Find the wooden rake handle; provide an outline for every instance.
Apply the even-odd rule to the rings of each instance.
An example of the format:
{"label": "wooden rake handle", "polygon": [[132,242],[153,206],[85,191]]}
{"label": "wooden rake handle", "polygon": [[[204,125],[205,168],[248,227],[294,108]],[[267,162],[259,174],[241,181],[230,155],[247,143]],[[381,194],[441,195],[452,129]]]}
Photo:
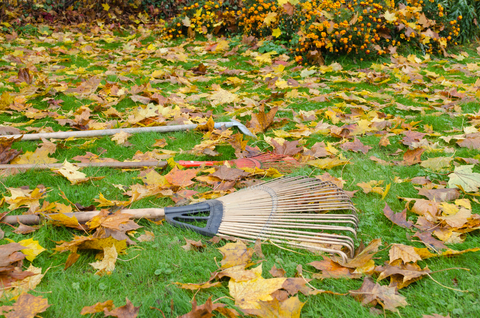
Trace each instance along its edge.
{"label": "wooden rake handle", "polygon": [[[42,216],[35,214],[29,215],[15,215],[7,216],[0,220],[0,223],[5,223],[13,225],[20,223],[27,225],[41,224],[42,219],[50,219],[49,216],[53,214],[47,214]],[[125,209],[121,210],[122,214],[127,214],[131,215],[135,219],[140,219],[144,218],[153,219],[163,218],[165,214],[164,209],[158,208],[146,208],[142,209]],[[84,223],[92,219],[92,218],[100,213],[100,211],[90,211],[88,212],[81,212],[65,213],[63,214],[69,217],[76,217],[79,223]]]}
{"label": "wooden rake handle", "polygon": [[[127,169],[130,168],[153,167],[165,167],[168,163],[164,161],[141,161],[139,162],[99,162],[77,163],[72,163],[78,167],[104,167],[123,168]],[[51,164],[0,164],[0,169],[36,169],[34,170],[47,169],[62,168],[64,164],[60,163],[53,163]]]}

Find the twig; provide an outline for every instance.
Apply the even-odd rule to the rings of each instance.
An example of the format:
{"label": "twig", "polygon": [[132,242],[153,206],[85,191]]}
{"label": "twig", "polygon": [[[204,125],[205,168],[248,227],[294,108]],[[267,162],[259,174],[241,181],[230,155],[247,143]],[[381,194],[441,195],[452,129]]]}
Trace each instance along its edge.
{"label": "twig", "polygon": [[450,270],[458,269],[463,270],[469,271],[471,270],[467,268],[463,268],[458,267],[454,268],[451,268],[443,269],[431,272],[429,273],[431,274],[440,272]]}
{"label": "twig", "polygon": [[136,256],[132,258],[127,260],[122,260],[124,259],[117,258],[117,260],[127,262],[133,260],[139,256],[141,254],[136,255]]}
{"label": "twig", "polygon": [[428,276],[435,282],[441,286],[448,289],[461,292],[467,293],[470,291],[466,290],[462,290],[456,289],[446,286],[442,284],[436,280],[429,274],[427,273]]}
{"label": "twig", "polygon": [[150,309],[154,309],[160,311],[162,314],[164,318],[166,318],[165,314],[164,313],[161,309],[151,306],[150,305]]}

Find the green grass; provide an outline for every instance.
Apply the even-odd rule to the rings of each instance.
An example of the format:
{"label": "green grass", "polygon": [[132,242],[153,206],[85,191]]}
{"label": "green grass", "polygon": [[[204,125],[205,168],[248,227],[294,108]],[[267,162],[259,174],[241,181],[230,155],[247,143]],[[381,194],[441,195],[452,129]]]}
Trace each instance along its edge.
{"label": "green grass", "polygon": [[[101,123],[114,119],[122,122],[141,104],[131,100],[128,93],[126,98],[108,95],[107,82],[112,82],[127,91],[135,85],[149,83],[152,72],[163,67],[167,74],[151,85],[150,91],[171,99],[166,106],[195,107],[194,113],[211,111],[216,121],[227,121],[233,113],[244,124],[258,108],[254,104],[264,101],[268,107],[280,106],[276,119],[288,119],[274,123],[275,129],[287,132],[297,128],[293,111],[316,111],[316,122],[332,123],[326,112],[329,108],[341,112],[341,120],[336,126],[347,127],[361,120],[389,120],[395,128],[406,129],[413,122],[419,122],[414,129],[426,133],[425,124],[444,136],[462,134],[451,130],[470,126],[468,114],[477,113],[479,101],[473,90],[465,94],[474,99],[430,100],[425,98],[451,90],[449,84],[427,79],[425,71],[434,72],[453,82],[457,81],[458,91],[463,91],[475,82],[474,78],[457,70],[469,63],[478,64],[478,55],[471,47],[464,47],[471,56],[460,62],[452,58],[432,57],[432,61],[419,66],[405,65],[424,75],[424,83],[415,83],[410,79],[396,76],[403,66],[384,60],[355,62],[344,58],[340,60],[343,70],[323,72],[317,67],[317,73],[305,78],[300,76],[301,70],[291,70],[296,65],[288,65],[283,73],[274,75],[284,80],[295,79],[304,86],[286,89],[269,86],[265,75],[275,73],[271,65],[252,63],[253,57],[245,55],[247,47],[241,47],[238,53],[227,57],[202,50],[209,44],[203,41],[191,41],[185,46],[186,62],[165,60],[143,50],[153,43],[158,49],[183,45],[181,41],[163,42],[153,34],[142,40],[140,45],[130,53],[121,52],[126,41],[108,43],[100,39],[92,47],[102,51],[94,58],[86,54],[68,55],[45,51],[39,54],[39,59],[53,58],[50,62],[40,61],[36,66],[39,73],[33,72],[39,88],[36,96],[25,96],[27,105],[41,111],[52,112],[18,128],[38,127],[51,128],[55,131],[74,129],[55,120],[53,112],[72,121],[78,108],[86,104],[92,112],[91,119]],[[222,287],[193,292],[179,288],[175,283],[202,283],[208,281],[222,259],[218,248],[226,243],[212,244],[199,234],[167,224],[157,225],[141,219],[141,228],[132,236],[137,237],[146,230],[155,233],[155,240],[130,246],[119,258],[112,274],[98,278],[89,263],[95,262],[96,251],[81,251],[79,260],[71,267],[63,270],[68,254],[53,252],[59,241],[71,241],[74,236],[86,233],[45,223],[33,234],[17,235],[10,226],[2,225],[5,237],[0,244],[32,238],[47,249],[31,263],[47,273],[32,294],[45,296],[51,306],[41,317],[80,317],[82,307],[112,299],[116,306],[123,306],[127,297],[136,306],[141,305],[139,317],[159,317],[162,313],[150,307],[158,308],[168,317],[180,316],[190,311],[193,297],[202,305],[210,296],[234,309],[234,300],[230,297],[227,280],[222,280]],[[449,181],[448,175],[454,168],[453,164],[444,172],[433,172],[419,165],[405,166],[399,165],[383,166],[368,159],[372,155],[389,162],[402,160],[407,147],[401,143],[404,134],[395,130],[387,147],[378,146],[381,136],[375,132],[358,135],[358,140],[372,148],[366,155],[340,149],[343,140],[334,136],[316,133],[301,139],[301,143],[308,148],[321,141],[331,143],[351,164],[330,169],[326,172],[345,181],[344,189],[356,192],[353,201],[359,212],[360,223],[357,240],[367,243],[381,237],[383,244],[375,259],[377,267],[388,261],[388,246],[394,243],[425,247],[413,236],[415,232],[395,226],[382,214],[386,203],[397,213],[405,208],[406,198],[420,198],[417,188],[407,180],[419,176],[427,176],[438,185]],[[410,304],[396,313],[385,311],[385,317],[419,317],[436,313],[452,317],[477,317],[479,312],[480,253],[476,252],[450,257],[433,258],[418,262],[421,267],[428,266],[432,274],[399,291]],[[45,186],[48,190],[45,201],[67,203],[61,192],[72,202],[87,206],[94,204],[100,193],[110,200],[129,200],[116,185],[130,186],[142,183],[139,170],[120,171],[107,168],[90,168],[81,170],[89,177],[105,177],[78,185],[71,185],[69,181],[49,170],[37,171],[32,170],[1,178],[0,192],[5,198],[10,196],[9,188]],[[189,152],[204,139],[200,131],[165,133],[139,133],[129,137],[130,147],[118,145],[108,137],[100,137],[89,143],[90,139],[56,140],[57,150],[51,157],[61,162],[91,152],[103,158],[130,160],[138,151],[143,153],[154,150],[153,144],[159,139],[166,138],[166,150],[178,151],[174,160],[224,160],[234,158],[234,148],[227,144],[218,146],[219,157],[197,156]],[[376,317],[372,312],[348,295],[323,294],[309,297],[299,294],[299,299],[305,303],[301,317]],[[264,260],[254,256],[253,261],[263,265],[263,278],[272,278],[268,271],[274,266],[283,268],[289,277],[294,277],[298,265],[303,266],[303,275],[308,278],[317,271],[308,264],[323,257],[308,252],[294,253],[270,244],[263,244]],[[203,93],[211,93],[214,83],[229,91],[235,88],[224,83],[232,76],[246,80],[236,92],[244,101],[213,107],[207,97],[189,101],[189,97]],[[100,103],[97,98],[61,92],[45,93],[44,88],[64,81],[70,89],[94,75],[102,80],[96,93],[106,101]],[[423,152],[422,159],[447,156],[479,159],[478,150],[457,147],[454,139],[448,144],[435,134],[424,137],[432,144],[438,142],[439,148],[452,147],[455,152]],[[360,287],[363,280],[325,279],[310,281],[315,288],[345,294]],[[392,185],[385,199],[375,193],[364,194],[356,183],[380,180]],[[0,92],[18,93],[22,87],[8,80],[15,77],[20,64],[0,74]],[[151,196],[133,203],[130,208],[162,207],[174,205],[173,199]],[[7,110],[0,113],[0,122],[19,124],[30,120],[24,110],[16,111]],[[24,34],[32,46],[51,48],[63,46],[66,51],[80,47],[85,44],[60,42],[54,46],[35,37]],[[451,249],[462,250],[480,246],[479,230],[465,234],[465,243],[448,245]],[[319,176],[327,171],[304,164],[291,175]],[[184,238],[203,241],[207,246],[200,252],[183,250]],[[35,151],[40,141],[18,141],[12,147],[24,152]],[[19,47],[28,47],[19,40],[1,45],[3,55],[11,54]],[[364,76],[367,68],[391,80],[380,85]],[[248,144],[265,151],[273,149],[259,133],[259,140],[248,139]],[[208,62],[207,72],[200,81],[189,69]],[[176,80],[184,78],[197,87],[198,93],[179,93],[186,85]],[[107,118],[103,112],[111,106],[125,115],[122,119]],[[224,76],[218,73],[224,68],[245,70],[245,74]],[[475,196],[461,195],[472,203],[472,213],[480,213],[480,207]],[[64,100],[59,109],[49,107],[49,98]],[[312,101],[314,89],[327,98],[325,102]],[[395,102],[411,107],[423,107],[422,111],[398,109]],[[289,99],[282,95],[295,88],[300,96]],[[54,64],[66,67],[54,73],[44,71]],[[345,100],[340,93],[362,98],[366,101]],[[191,189],[202,191],[209,190],[198,181]],[[453,101],[455,108],[442,109],[442,105]],[[415,222],[418,216],[408,211],[407,218]],[[156,169],[162,176],[169,172],[170,168]],[[28,209],[17,209],[9,214],[21,214]],[[0,208],[0,212],[9,211],[5,202]],[[13,65],[0,60],[0,68]],[[115,75],[104,73],[110,68],[116,71]],[[270,128],[264,136],[275,137]],[[14,300],[3,300],[2,304],[12,304]],[[120,76],[127,76],[134,81],[125,81]],[[407,181],[396,184],[395,177]],[[361,91],[376,93],[371,96]],[[477,164],[473,171],[480,172]],[[388,285],[387,279],[379,284]],[[134,44],[138,39],[127,40]]]}

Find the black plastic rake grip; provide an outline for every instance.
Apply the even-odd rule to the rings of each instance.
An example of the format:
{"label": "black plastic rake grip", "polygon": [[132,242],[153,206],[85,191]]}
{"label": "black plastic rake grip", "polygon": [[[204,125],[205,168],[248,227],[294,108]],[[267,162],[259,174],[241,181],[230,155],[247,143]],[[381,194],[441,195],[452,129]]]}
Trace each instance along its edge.
{"label": "black plastic rake grip", "polygon": [[[176,207],[168,207],[164,209],[167,222],[175,226],[187,228],[206,236],[214,236],[217,234],[223,218],[223,203],[217,200],[211,200],[186,206]],[[196,226],[185,222],[199,222],[201,221],[207,221],[207,224],[203,227]],[[203,216],[208,212],[209,216]]]}

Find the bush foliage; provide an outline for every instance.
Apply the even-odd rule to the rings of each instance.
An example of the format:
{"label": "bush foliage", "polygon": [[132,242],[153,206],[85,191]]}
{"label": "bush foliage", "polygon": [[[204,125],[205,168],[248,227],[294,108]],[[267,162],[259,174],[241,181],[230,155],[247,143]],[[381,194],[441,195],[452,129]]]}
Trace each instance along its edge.
{"label": "bush foliage", "polygon": [[199,34],[233,35],[242,34],[266,40],[282,46],[300,63],[313,62],[321,62],[325,55],[338,55],[353,54],[362,58],[367,56],[389,54],[396,52],[399,47],[416,47],[426,54],[444,53],[447,48],[462,42],[471,40],[477,36],[479,29],[477,18],[480,7],[480,0],[276,0],[226,0],[222,1],[166,0],[64,0],[60,1],[46,0],[10,0],[11,5],[5,4],[2,8],[3,19],[19,24],[23,21],[53,22],[61,19],[71,22],[83,22],[101,19],[110,22],[148,23],[159,20],[165,26],[161,31],[165,39],[184,36],[193,37]]}

